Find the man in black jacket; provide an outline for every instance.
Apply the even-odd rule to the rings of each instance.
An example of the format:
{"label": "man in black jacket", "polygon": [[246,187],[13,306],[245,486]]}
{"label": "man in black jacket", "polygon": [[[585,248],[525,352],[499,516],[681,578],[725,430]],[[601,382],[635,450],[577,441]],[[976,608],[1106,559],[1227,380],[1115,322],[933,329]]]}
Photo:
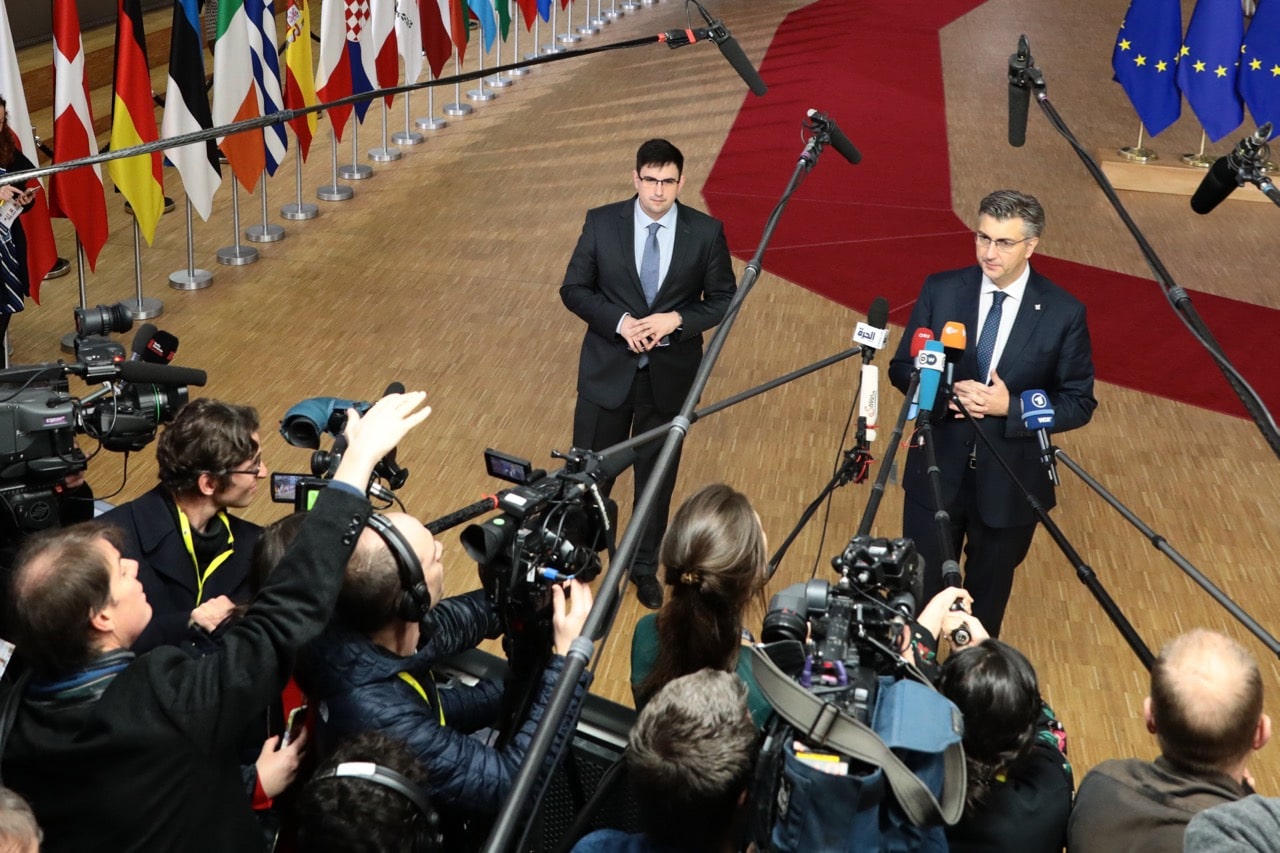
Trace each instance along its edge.
{"label": "man in black jacket", "polygon": [[247,612],[225,635],[221,652],[198,659],[175,647],[164,647],[137,658],[130,649],[149,621],[151,609],[137,576],[138,562],[121,556],[119,535],[109,525],[88,523],[34,537],[24,548],[15,568],[14,595],[19,648],[31,663],[33,676],[20,692],[15,718],[0,760],[4,782],[27,798],[45,830],[45,851],[249,851],[263,849],[262,837],[243,790],[237,747],[248,724],[278,693],[297,649],[320,632],[332,613],[345,563],[371,511],[363,493],[375,464],[429,413],[421,392],[383,398],[362,418],[352,411],[346,430],[350,445],[330,487],[324,491],[297,539]]}
{"label": "man in black jacket", "polygon": [[[476,685],[438,689],[431,669],[440,659],[473,647],[500,632],[500,625],[483,589],[440,601],[443,584],[442,546],[420,522],[403,513],[385,516],[401,539],[405,555],[419,564],[412,576],[421,577],[425,592],[418,597],[429,613],[408,614],[402,604],[406,594],[404,567],[390,551],[384,536],[367,529],[348,565],[333,624],[299,658],[297,679],[316,711],[318,743],[322,754],[340,739],[375,730],[405,741],[425,770],[431,800],[452,816],[493,815],[507,796],[564,662],[570,642],[580,634],[592,601],[589,587],[574,579],[567,598],[560,586],[553,587],[554,654],[539,678],[531,706],[513,737],[499,749],[469,734],[497,723],[502,688],[496,683],[483,680]],[[584,672],[577,701],[591,678]]]}

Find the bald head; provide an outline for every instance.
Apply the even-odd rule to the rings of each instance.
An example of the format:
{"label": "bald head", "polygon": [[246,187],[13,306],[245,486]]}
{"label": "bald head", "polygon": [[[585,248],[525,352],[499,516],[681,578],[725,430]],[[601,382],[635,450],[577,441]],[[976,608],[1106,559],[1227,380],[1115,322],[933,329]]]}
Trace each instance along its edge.
{"label": "bald head", "polygon": [[[347,565],[337,607],[338,616],[352,628],[366,634],[372,634],[396,619],[396,604],[404,588],[396,558],[380,534],[366,526]],[[398,512],[384,514],[419,561],[433,604],[441,599],[443,583],[442,546],[422,524],[410,515]]]}
{"label": "bald head", "polygon": [[1242,646],[1222,634],[1198,629],[1177,638],[1164,647],[1152,670],[1151,695],[1147,711],[1149,724],[1155,732],[1165,757],[1185,767],[1198,771],[1223,771],[1237,764],[1261,744],[1257,742],[1263,705],[1262,681],[1256,662]]}

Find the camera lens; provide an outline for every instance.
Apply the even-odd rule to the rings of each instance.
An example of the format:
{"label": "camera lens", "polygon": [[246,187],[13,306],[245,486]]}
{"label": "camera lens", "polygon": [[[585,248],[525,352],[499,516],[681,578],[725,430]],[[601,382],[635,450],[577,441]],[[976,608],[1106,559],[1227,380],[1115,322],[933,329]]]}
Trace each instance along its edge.
{"label": "camera lens", "polygon": [[136,411],[154,424],[168,423],[173,419],[179,409],[187,403],[189,395],[187,386],[135,385]]}
{"label": "camera lens", "polygon": [[81,337],[104,335],[112,333],[128,331],[132,327],[133,317],[127,303],[121,302],[111,305],[99,305],[90,309],[75,308],[73,311],[77,335]]}

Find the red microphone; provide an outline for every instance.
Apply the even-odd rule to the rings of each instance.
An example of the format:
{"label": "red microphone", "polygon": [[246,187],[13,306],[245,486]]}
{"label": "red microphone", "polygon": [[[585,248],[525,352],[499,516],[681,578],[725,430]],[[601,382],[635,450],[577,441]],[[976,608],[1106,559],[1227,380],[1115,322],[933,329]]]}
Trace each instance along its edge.
{"label": "red microphone", "polygon": [[921,327],[915,331],[912,337],[910,351],[911,358],[914,363],[915,359],[924,348],[926,342],[934,338],[932,331],[927,328]]}

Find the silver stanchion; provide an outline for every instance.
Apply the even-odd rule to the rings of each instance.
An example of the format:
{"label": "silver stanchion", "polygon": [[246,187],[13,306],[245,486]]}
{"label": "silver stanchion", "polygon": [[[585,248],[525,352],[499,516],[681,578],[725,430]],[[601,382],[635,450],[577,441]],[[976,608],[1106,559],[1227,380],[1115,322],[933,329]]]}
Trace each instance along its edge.
{"label": "silver stanchion", "polygon": [[268,222],[268,192],[267,187],[268,175],[265,168],[260,179],[262,225],[252,225],[245,229],[245,237],[252,242],[263,243],[277,242],[287,236],[283,226]]}
{"label": "silver stanchion", "polygon": [[375,162],[391,162],[400,159],[402,155],[400,149],[388,146],[388,127],[386,99],[381,97],[377,99],[380,107],[381,117],[381,138],[382,144],[380,148],[369,149],[368,157]]}
{"label": "silver stanchion", "polygon": [[392,140],[398,144],[411,146],[423,143],[425,139],[423,135],[412,130],[410,114],[410,92],[404,93],[404,111],[405,127],[404,131],[393,134]]}
{"label": "silver stanchion", "polygon": [[170,273],[169,284],[171,288],[184,291],[198,290],[211,286],[213,276],[211,271],[195,268],[192,205],[188,196],[185,205],[186,223],[187,268]]}
{"label": "silver stanchion", "polygon": [[295,184],[296,198],[295,202],[282,207],[280,213],[283,218],[296,221],[313,219],[318,216],[319,211],[316,205],[302,202],[302,149],[295,133]]}
{"label": "silver stanchion", "polygon": [[331,124],[331,150],[332,184],[328,185],[322,185],[317,188],[317,198],[324,201],[335,202],[350,200],[354,193],[352,186],[338,184],[339,172],[337,161],[338,143],[335,131]]}
{"label": "silver stanchion", "polygon": [[624,0],[620,7],[623,12],[634,12],[640,10],[640,5],[634,0]]}
{"label": "silver stanchion", "polygon": [[242,245],[238,198],[238,183],[233,174],[231,182],[232,186],[234,245],[219,249],[216,254],[217,262],[224,265],[235,266],[246,265],[257,261],[259,253],[256,248]]}
{"label": "silver stanchion", "polygon": [[[497,93],[488,91],[485,87],[485,80],[483,76],[478,78],[478,88],[467,91],[467,98],[474,101],[483,102],[491,101],[497,97]],[[485,51],[481,43],[478,53],[478,70],[482,76],[485,65]]]}
{"label": "silver stanchion", "polygon": [[146,320],[159,316],[163,311],[163,304],[160,299],[149,297],[143,297],[142,290],[141,245],[140,227],[135,215],[133,223],[135,273],[135,299],[127,303],[134,319]]}
{"label": "silver stanchion", "polygon": [[[513,9],[512,0],[496,0],[497,3],[508,3],[509,28],[515,31],[518,38],[519,16],[519,9]],[[494,88],[505,88],[511,86],[514,81],[506,77],[501,71],[484,81]],[[502,66],[501,51],[503,40],[498,39],[496,54],[496,66]],[[518,52],[513,52],[513,59],[518,56]]]}
{"label": "silver stanchion", "polygon": [[352,162],[339,168],[339,174],[342,178],[350,180],[364,180],[372,177],[373,171],[371,167],[358,161],[358,133],[359,123],[354,108],[351,115],[352,141]]}
{"label": "silver stanchion", "polygon": [[591,17],[591,0],[582,0],[584,7],[583,23],[578,26],[577,31],[580,35],[584,36],[598,34],[603,23],[602,19],[599,24]]}
{"label": "silver stanchion", "polygon": [[427,87],[428,97],[428,116],[415,119],[415,126],[419,129],[425,131],[433,131],[442,129],[447,127],[447,121],[442,118],[436,118],[434,115],[434,86]]}
{"label": "silver stanchion", "polygon": [[[451,116],[464,116],[473,112],[473,107],[469,104],[463,102],[461,96],[460,82],[455,82],[455,99],[453,103],[447,104],[442,108],[442,112],[446,115]],[[455,64],[455,75],[461,75],[461,61],[456,46],[453,53]]]}
{"label": "silver stanchion", "polygon": [[[83,309],[87,308],[87,299],[86,278],[84,269],[85,265],[85,258],[83,246],[77,233],[75,237],[77,265],[77,274],[79,297],[79,307]],[[60,339],[60,347],[64,353],[74,353],[77,333],[73,331],[66,334]]]}
{"label": "silver stanchion", "polygon": [[[519,10],[513,0],[512,1],[512,27],[513,31],[511,61],[513,64],[519,62],[521,58],[519,46],[519,28],[521,24]],[[526,75],[529,69],[525,68],[514,68],[507,72],[510,78],[520,77]],[[535,11],[534,19],[536,26],[537,16]]]}
{"label": "silver stanchion", "polygon": [[603,0],[596,0],[596,15],[589,20],[590,24],[599,30],[611,22],[611,18],[605,16],[602,6]]}
{"label": "silver stanchion", "polygon": [[604,11],[604,17],[609,21],[613,21],[623,16],[624,12],[617,7],[617,0],[611,0],[610,7],[609,9]]}
{"label": "silver stanchion", "polygon": [[549,24],[551,35],[551,42],[541,47],[541,53],[546,54],[551,54],[563,52],[567,49],[556,43],[557,18],[559,3],[555,0],[550,0],[551,16]]}
{"label": "silver stanchion", "polygon": [[[581,37],[573,31],[572,22],[573,16],[574,0],[569,0],[566,10],[565,32],[561,33],[556,40],[561,44],[573,44],[581,41]],[[553,13],[554,15],[555,0],[553,0]]]}

